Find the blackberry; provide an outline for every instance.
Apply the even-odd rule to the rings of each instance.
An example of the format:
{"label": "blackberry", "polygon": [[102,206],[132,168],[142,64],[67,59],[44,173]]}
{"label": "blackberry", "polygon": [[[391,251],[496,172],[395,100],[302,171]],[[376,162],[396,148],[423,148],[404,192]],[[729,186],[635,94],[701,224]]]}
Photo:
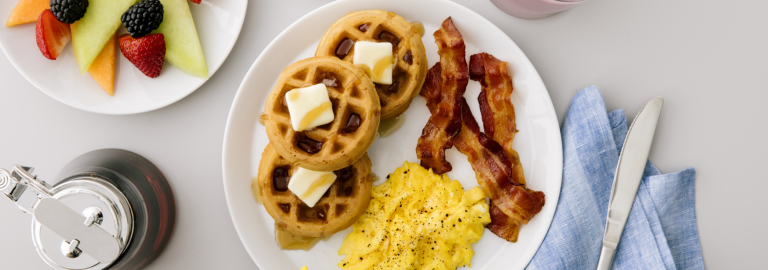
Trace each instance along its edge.
{"label": "blackberry", "polygon": [[50,0],[49,4],[51,13],[56,17],[58,21],[67,24],[71,24],[80,19],[85,15],[89,2],[88,0]]}
{"label": "blackberry", "polygon": [[128,31],[132,37],[137,38],[148,34],[159,27],[163,20],[164,12],[163,6],[159,0],[145,0],[138,2],[129,8],[121,17],[122,24]]}

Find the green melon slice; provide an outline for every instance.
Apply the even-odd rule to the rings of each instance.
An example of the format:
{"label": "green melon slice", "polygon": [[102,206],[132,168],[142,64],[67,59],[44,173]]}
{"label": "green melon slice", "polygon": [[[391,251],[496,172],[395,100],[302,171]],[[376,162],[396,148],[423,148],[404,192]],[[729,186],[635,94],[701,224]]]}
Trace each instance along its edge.
{"label": "green melon slice", "polygon": [[72,25],[73,49],[81,74],[85,74],[91,65],[100,53],[102,49],[122,24],[120,17],[131,6],[138,0],[90,0],[86,13],[83,18],[76,22]]}
{"label": "green melon slice", "polygon": [[161,33],[165,36],[166,50],[165,60],[177,68],[191,75],[205,79],[208,79],[208,72],[204,56],[197,33],[195,25],[189,7],[188,0],[159,0],[163,4],[164,12],[163,21],[154,33]]}

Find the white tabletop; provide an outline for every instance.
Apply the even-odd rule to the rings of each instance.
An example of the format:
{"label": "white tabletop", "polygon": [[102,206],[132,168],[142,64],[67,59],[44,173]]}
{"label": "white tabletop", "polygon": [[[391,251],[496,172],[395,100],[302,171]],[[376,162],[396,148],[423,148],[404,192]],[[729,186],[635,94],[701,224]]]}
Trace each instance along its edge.
{"label": "white tabletop", "polygon": [[[666,101],[650,157],[663,173],[675,172],[689,166],[697,168],[696,200],[698,225],[706,267],[712,269],[749,269],[763,265],[768,235],[766,215],[768,180],[762,170],[767,160],[768,144],[763,116],[768,115],[768,106],[761,104],[768,99],[768,37],[766,33],[768,1],[670,0],[592,0],[568,11],[541,20],[523,20],[504,14],[487,0],[456,0],[492,21],[513,39],[529,57],[546,84],[561,123],[576,91],[590,85],[598,85],[609,110],[624,108],[630,121],[645,102],[655,96],[662,96]],[[143,114],[124,116],[99,115],[78,110],[53,100],[26,81],[2,53],[0,60],[0,114],[5,128],[0,129],[0,168],[10,168],[14,163],[35,166],[41,179],[52,179],[65,164],[82,153],[101,148],[121,148],[141,154],[156,164],[168,178],[176,196],[178,217],[173,238],[163,253],[148,269],[256,269],[236,234],[226,206],[222,184],[221,157],[225,123],[232,100],[247,70],[269,42],[296,19],[329,1],[325,0],[279,1],[250,1],[241,35],[229,58],[210,80],[190,96],[165,108]],[[31,217],[4,199],[0,201],[0,269],[49,269],[35,252],[30,233]]]}

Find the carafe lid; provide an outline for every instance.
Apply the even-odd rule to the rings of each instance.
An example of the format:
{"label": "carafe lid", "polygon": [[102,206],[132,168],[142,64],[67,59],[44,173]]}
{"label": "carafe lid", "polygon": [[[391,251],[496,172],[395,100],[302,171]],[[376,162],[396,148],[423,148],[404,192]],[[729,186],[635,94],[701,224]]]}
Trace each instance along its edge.
{"label": "carafe lid", "polygon": [[41,258],[54,269],[105,269],[117,260],[129,244],[134,228],[134,216],[130,203],[124,194],[108,180],[96,175],[77,175],[65,180],[53,187],[38,179],[32,173],[34,168],[16,165],[11,172],[0,169],[0,191],[19,206],[24,211],[34,216],[32,232],[34,244]]}

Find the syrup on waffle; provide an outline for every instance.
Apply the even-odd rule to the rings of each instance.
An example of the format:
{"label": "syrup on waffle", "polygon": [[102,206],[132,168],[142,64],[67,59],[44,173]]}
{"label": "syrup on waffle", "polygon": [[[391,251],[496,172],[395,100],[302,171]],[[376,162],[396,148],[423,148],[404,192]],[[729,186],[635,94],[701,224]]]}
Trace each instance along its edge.
{"label": "syrup on waffle", "polygon": [[276,226],[287,230],[295,235],[309,237],[320,237],[329,235],[345,229],[355,223],[368,206],[371,195],[373,180],[370,160],[366,154],[352,165],[346,168],[335,171],[337,178],[335,182],[317,203],[314,207],[310,208],[287,188],[290,177],[297,166],[280,156],[273,147],[267,145],[263,153],[259,167],[258,180],[260,197],[264,207],[276,222]]}
{"label": "syrup on waffle", "polygon": [[428,64],[424,46],[422,42],[418,27],[408,22],[404,18],[393,13],[380,10],[369,10],[349,13],[333,24],[323,37],[316,51],[316,56],[334,56],[346,61],[352,62],[354,51],[354,43],[358,41],[389,42],[393,44],[393,55],[395,59],[395,65],[393,69],[393,83],[389,85],[375,84],[380,99],[382,120],[394,118],[406,111],[414,97],[418,95],[427,74]]}
{"label": "syrup on waffle", "polygon": [[[362,157],[374,140],[380,120],[381,107],[373,83],[362,70],[349,63],[333,57],[313,57],[293,63],[282,72],[266,103],[265,113],[262,117],[271,146],[290,163],[315,171],[332,171],[344,168],[352,164]],[[314,129],[297,132],[293,130],[285,100],[286,91],[321,83],[326,85],[334,114],[334,121]]]}

